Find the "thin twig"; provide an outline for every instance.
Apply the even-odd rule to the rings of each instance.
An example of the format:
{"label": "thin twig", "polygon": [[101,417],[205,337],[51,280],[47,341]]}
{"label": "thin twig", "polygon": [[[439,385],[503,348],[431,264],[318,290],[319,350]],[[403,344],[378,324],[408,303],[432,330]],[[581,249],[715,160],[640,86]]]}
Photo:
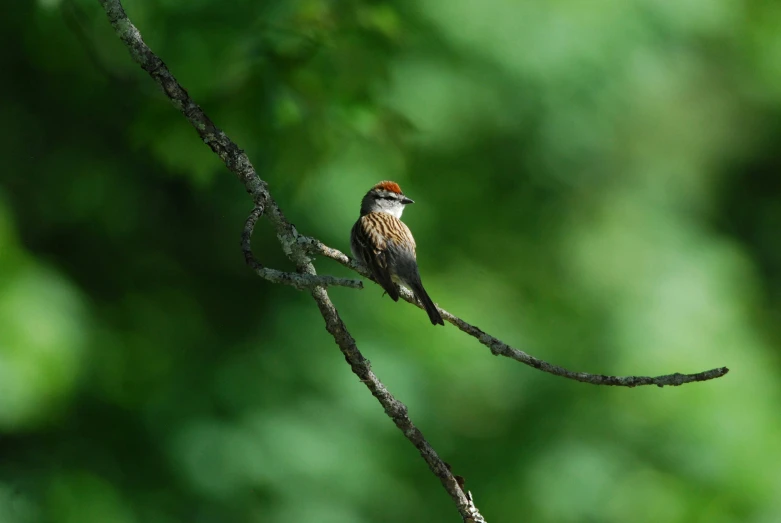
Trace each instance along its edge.
{"label": "thin twig", "polygon": [[[718,368],[693,374],[685,374],[677,373],[655,377],[641,376],[611,376],[572,371],[537,358],[507,344],[443,309],[437,307],[444,319],[489,348],[493,354],[507,357],[544,372],[576,381],[597,385],[633,387],[646,385],[669,386],[678,386],[688,383],[705,381],[721,377],[728,373],[729,369],[725,367]],[[315,238],[299,236],[298,243],[313,255],[318,254],[330,258],[370,279],[371,275],[368,270],[338,250],[327,246]],[[399,292],[402,299],[422,309],[423,307],[408,289],[401,287]]]}
{"label": "thin twig", "polygon": [[263,206],[256,206],[250,213],[246,221],[241,237],[241,248],[245,258],[245,262],[261,277],[271,282],[289,285],[300,290],[310,289],[316,286],[338,286],[362,289],[364,284],[359,280],[342,278],[337,277],[285,272],[265,267],[253,254],[251,246],[251,238],[257,221],[263,214]]}
{"label": "thin twig", "polygon": [[[196,130],[200,137],[223,161],[229,170],[237,176],[251,196],[256,208],[265,210],[264,214],[273,225],[284,252],[295,264],[300,274],[315,276],[316,272],[306,251],[298,242],[299,233],[285,217],[268,191],[267,183],[260,179],[246,154],[218,128],[211,121],[177,81],[160,58],[156,56],[144,42],[139,32],[126,15],[120,0],[100,0],[117,35],[128,48],[132,57],[160,86],[176,108],[180,110]],[[388,415],[411,443],[418,449],[421,455],[453,500],[462,518],[465,523],[486,523],[475,506],[471,496],[462,489],[455,477],[409,418],[406,406],[393,397],[371,370],[369,363],[360,352],[330,299],[325,288],[321,286],[311,288],[311,293],[326,323],[326,328],[333,337],[354,372],[378,400]],[[260,211],[252,211],[257,213],[256,221],[260,216]]]}

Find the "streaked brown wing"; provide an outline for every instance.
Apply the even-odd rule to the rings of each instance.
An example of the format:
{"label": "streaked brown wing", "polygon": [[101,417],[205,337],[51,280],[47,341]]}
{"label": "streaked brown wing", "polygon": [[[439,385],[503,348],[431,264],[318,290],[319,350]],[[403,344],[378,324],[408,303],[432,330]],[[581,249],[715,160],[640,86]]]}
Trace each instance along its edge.
{"label": "streaked brown wing", "polygon": [[382,235],[374,231],[375,221],[367,217],[377,213],[371,213],[360,218],[355,224],[353,228],[353,236],[358,246],[362,263],[368,267],[373,277],[383,288],[394,301],[398,301],[399,297],[398,289],[392,280],[391,275],[387,263],[387,257],[385,251],[388,245]]}
{"label": "streaked brown wing", "polygon": [[394,216],[387,213],[378,212],[367,214],[361,218],[362,227],[368,231],[374,231],[372,235],[372,240],[376,246],[382,244],[381,250],[387,249],[386,241],[394,243],[397,248],[410,250],[415,257],[416,251],[416,246],[415,241],[408,227],[400,220]]}

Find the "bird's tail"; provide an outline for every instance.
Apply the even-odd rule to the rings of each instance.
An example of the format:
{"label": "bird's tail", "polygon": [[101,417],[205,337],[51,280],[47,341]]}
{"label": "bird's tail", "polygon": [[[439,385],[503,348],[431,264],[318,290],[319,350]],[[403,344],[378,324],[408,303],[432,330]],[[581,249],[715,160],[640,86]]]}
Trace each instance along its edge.
{"label": "bird's tail", "polygon": [[430,320],[433,325],[445,325],[442,317],[435,305],[423,287],[419,280],[416,284],[412,285],[412,290],[425,309],[428,315]]}

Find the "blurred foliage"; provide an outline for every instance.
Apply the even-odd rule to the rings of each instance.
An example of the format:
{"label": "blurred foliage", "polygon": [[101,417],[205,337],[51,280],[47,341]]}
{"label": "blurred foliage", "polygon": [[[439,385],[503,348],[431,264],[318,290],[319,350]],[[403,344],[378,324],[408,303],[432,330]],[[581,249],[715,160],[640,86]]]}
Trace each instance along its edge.
{"label": "blurred foliage", "polygon": [[[246,151],[297,228],[345,251],[362,194],[379,179],[395,179],[417,203],[404,216],[417,238],[424,282],[437,303],[515,346],[568,368],[599,373],[652,375],[729,366],[732,372],[722,380],[670,389],[610,389],[568,382],[499,358],[451,327],[432,328],[421,310],[381,298],[381,289],[333,289],[331,295],[380,379],[409,407],[412,418],[472,491],[489,522],[781,522],[781,441],[779,344],[781,339],[781,5],[776,0],[484,2],[279,0],[223,2],[168,0],[127,2],[128,13],[149,43],[208,114]],[[458,515],[436,479],[344,363],[308,295],[259,280],[243,264],[237,238],[251,203],[239,185],[123,49],[95,0],[43,0],[21,3],[3,15],[2,150],[6,163],[0,185],[0,522],[337,522],[457,521]],[[291,268],[266,223],[256,231],[255,250],[269,267]],[[345,268],[319,259],[318,271],[347,276]]]}

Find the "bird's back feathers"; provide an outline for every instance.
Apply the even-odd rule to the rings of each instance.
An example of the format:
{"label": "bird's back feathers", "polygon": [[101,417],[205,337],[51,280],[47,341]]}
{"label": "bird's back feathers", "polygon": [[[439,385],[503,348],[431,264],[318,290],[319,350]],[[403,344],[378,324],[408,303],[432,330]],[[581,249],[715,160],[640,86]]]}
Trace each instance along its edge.
{"label": "bird's back feathers", "polygon": [[415,242],[409,229],[402,221],[387,213],[375,212],[364,215],[354,224],[351,247],[354,255],[369,269],[373,276],[394,301],[398,301],[399,291],[392,280],[396,273],[390,269],[399,263],[410,262],[415,263]]}
{"label": "bird's back feathers", "polygon": [[[400,294],[396,282],[401,282],[413,292],[425,309],[432,324],[444,325],[443,319],[422,285],[416,260],[416,243],[409,228],[398,218],[389,212],[366,211],[362,210],[362,214],[353,227],[351,237],[351,249],[354,257],[367,267],[374,278],[394,301],[398,301]],[[374,188],[401,194],[399,186],[393,182],[380,182]]]}

